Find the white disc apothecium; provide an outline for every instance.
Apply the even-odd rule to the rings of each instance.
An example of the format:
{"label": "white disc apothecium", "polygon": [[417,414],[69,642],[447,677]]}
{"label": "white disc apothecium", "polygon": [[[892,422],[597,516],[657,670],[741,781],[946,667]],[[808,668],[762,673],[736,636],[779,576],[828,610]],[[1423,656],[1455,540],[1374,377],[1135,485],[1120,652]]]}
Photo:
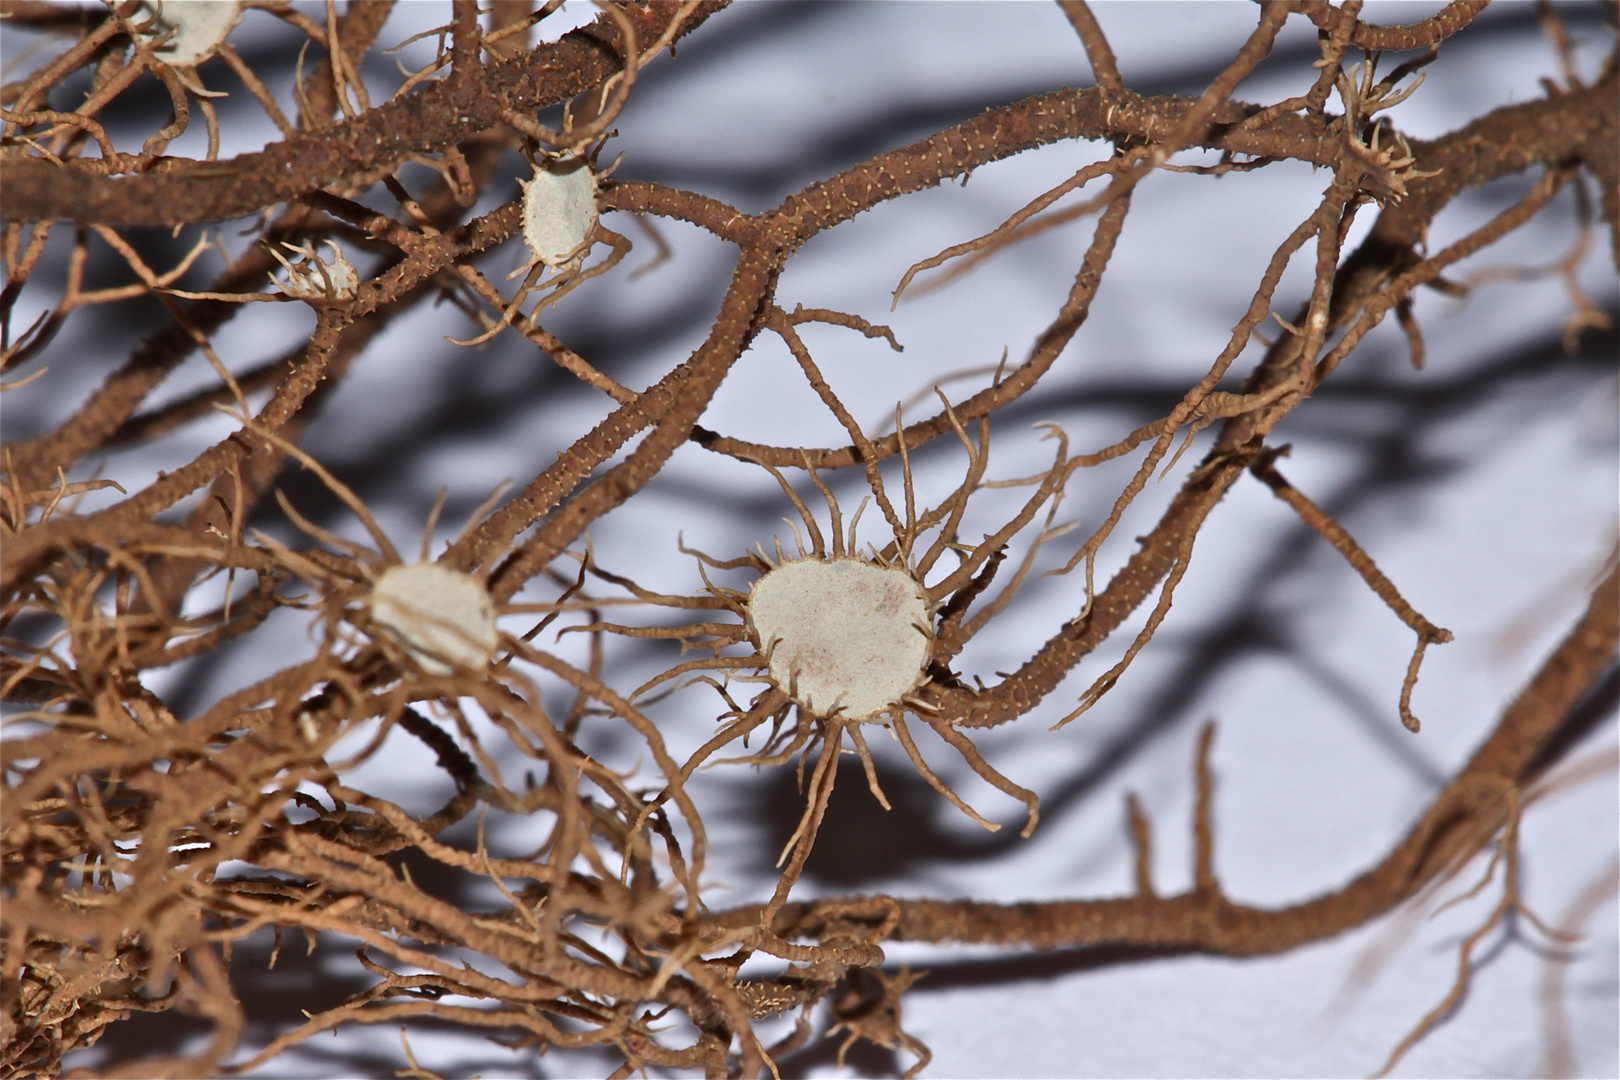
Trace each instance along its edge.
{"label": "white disc apothecium", "polygon": [[584,157],[567,154],[559,157],[542,157],[537,164],[532,180],[520,181],[524,189],[522,229],[525,242],[536,260],[548,267],[560,267],[570,262],[594,231],[598,218],[595,174]]}
{"label": "white disc apothecium", "polygon": [[810,712],[825,716],[836,710],[847,719],[864,719],[891,708],[923,681],[931,643],[929,602],[921,586],[904,570],[846,557],[808,557],[781,565],[756,580],[747,601],[747,626],[761,652],[769,656],[770,680]]}
{"label": "white disc apothecium", "polygon": [[351,300],[357,295],[360,282],[358,272],[353,264],[349,263],[336,243],[329,240],[325,241],[335,257],[328,263],[311,249],[283,243],[281,247],[304,256],[298,263],[291,263],[272,247],[270,252],[286,269],[286,283],[276,281],[274,274],[269,275],[285,295],[299,299],[339,301]]}
{"label": "white disc apothecium", "polygon": [[146,43],[167,37],[156,49],[156,55],[167,64],[182,67],[192,67],[209,58],[226,38],[241,17],[241,4],[236,0],[143,0],[137,10],[134,21],[141,24],[156,17],[155,23],[140,36]]}
{"label": "white disc apothecium", "polygon": [[378,578],[370,599],[371,622],[397,640],[424,671],[434,675],[450,674],[454,665],[480,670],[490,661],[498,642],[493,602],[482,582],[463,572],[433,562],[393,565]]}

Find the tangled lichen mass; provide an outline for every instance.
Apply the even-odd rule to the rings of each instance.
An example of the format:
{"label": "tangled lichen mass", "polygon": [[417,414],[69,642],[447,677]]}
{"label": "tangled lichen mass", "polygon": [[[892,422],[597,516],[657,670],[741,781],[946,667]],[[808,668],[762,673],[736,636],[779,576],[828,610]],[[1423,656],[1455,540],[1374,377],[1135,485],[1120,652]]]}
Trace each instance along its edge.
{"label": "tangled lichen mass", "polygon": [[[1502,436],[1466,452],[1450,423],[1496,393],[1577,433],[1514,450],[1576,491],[1594,475],[1581,412],[1521,385],[1611,369],[1620,200],[1614,12],[1555,2],[1504,14],[1460,0],[1396,26],[1360,0],[1283,0],[1196,9],[1231,37],[1156,29],[1177,93],[1144,93],[1141,15],[1123,5],[729,6],[722,0],[601,0],[566,34],[559,2],[309,5],[162,0],[69,7],[2,0],[8,67],[0,94],[0,355],[7,428],[0,452],[0,1075],[269,1075],[285,1067],[421,1076],[524,1071],[763,1077],[845,1068],[916,1076],[958,1032],[911,1005],[987,991],[985,970],[931,963],[953,945],[997,950],[992,981],[1047,994],[1064,978],[1104,983],[1081,1035],[1022,998],[1009,1049],[1054,1039],[1074,1074],[1150,1072],[1110,1053],[1142,958],[1285,955],[1405,910],[1491,900],[1447,946],[1445,982],[1400,997],[1339,1056],[1292,1071],[1392,1070],[1467,1011],[1492,935],[1545,931],[1550,966],[1616,891],[1611,872],[1543,921],[1519,872],[1539,799],[1614,776],[1613,763],[1570,758],[1610,712],[1620,610],[1614,553],[1550,569],[1496,642],[1437,576],[1505,578],[1501,522],[1589,533],[1585,503],[1538,510],[1539,473],[1479,528],[1432,540]],[[1537,48],[1537,87],[1484,90],[1459,55],[1496,24]],[[1283,842],[1349,861],[1259,904],[1247,876]],[[1542,996],[1549,1074],[1577,1071],[1556,978]],[[1499,363],[1465,326],[1520,318],[1542,336]],[[1161,821],[1185,805],[1189,874],[1165,878]],[[831,73],[878,41],[895,63],[882,82]],[[1519,648],[1525,680],[1481,690],[1478,670]],[[400,1029],[397,1062],[330,1035]],[[794,128],[783,98],[814,100],[840,129]],[[1149,746],[1185,735],[1172,767],[1121,771]],[[1351,805],[1305,823],[1278,793],[1297,781],[1305,801]],[[1288,672],[1214,697],[1253,658]],[[401,557],[380,522],[422,529],[420,556]],[[938,60],[959,97],[916,105]],[[753,54],[775,33],[839,50]],[[1612,548],[1612,512],[1587,536],[1558,551]],[[1383,468],[1347,480],[1339,439]],[[968,24],[1003,19],[1016,29],[982,45]],[[1060,78],[1013,47],[1061,56]],[[693,94],[688,72],[738,80]],[[440,542],[445,509],[468,524]]]}

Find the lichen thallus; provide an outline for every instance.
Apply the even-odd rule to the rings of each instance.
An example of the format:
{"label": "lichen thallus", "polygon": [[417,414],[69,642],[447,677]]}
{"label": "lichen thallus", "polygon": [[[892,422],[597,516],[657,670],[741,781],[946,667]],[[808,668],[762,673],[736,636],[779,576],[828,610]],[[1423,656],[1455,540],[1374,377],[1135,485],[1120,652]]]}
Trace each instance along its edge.
{"label": "lichen thallus", "polygon": [[[1026,837],[1038,822],[1038,797],[991,768],[964,734],[939,716],[920,693],[930,684],[961,685],[949,663],[1011,600],[1029,573],[1043,544],[1073,527],[1052,525],[1068,473],[1067,438],[1056,424],[1036,425],[1059,445],[1052,467],[1029,478],[987,482],[989,424],[982,418],[973,440],[942,393],[944,414],[969,457],[964,480],[937,505],[918,511],[906,441],[898,441],[905,500],[898,510],[886,491],[873,445],[840,407],[834,410],[853,437],[871,489],[845,528],[839,501],[805,453],[802,465],[826,502],[831,525],[825,532],[779,468],[749,457],[773,476],[795,508],[805,531],[789,517],[797,554],[787,554],[777,538],[773,557],[762,545],[738,558],[721,559],[681,546],[698,560],[706,590],[695,596],[660,595],[596,565],[590,549],[580,556],[589,572],[634,594],[626,602],[689,610],[729,611],[738,619],[659,627],[597,621],[567,629],[676,640],[686,649],[707,649],[713,656],[675,664],[631,693],[632,701],[685,675],[714,688],[726,701],[722,728],[690,757],[673,781],[678,785],[723,747],[742,740],[768,721],[771,733],[757,752],[725,762],[774,766],[799,755],[800,786],[812,747],[821,747],[809,781],[806,810],[777,864],[791,859],[773,904],[780,903],[808,854],[831,794],[846,733],[863,764],[870,791],[888,809],[862,729],[868,723],[884,727],[897,739],[925,781],[987,830],[1000,828],[977,813],[927,765],[912,736],[907,715],[934,729],[986,781],[1027,805]],[[970,496],[983,487],[1034,486],[1035,490],[1006,524],[974,546],[957,541]],[[969,614],[990,586],[1012,539],[1045,509],[1044,521],[1009,583]],[[858,542],[857,524],[870,501],[878,505],[894,537],[882,549]],[[709,570],[758,572],[746,591],[713,583]],[[745,708],[728,692],[730,682],[765,684]],[[939,564],[948,552],[958,560],[948,572]]]}
{"label": "lichen thallus", "polygon": [[[319,609],[329,642],[335,643],[347,636],[340,627],[345,623],[363,631],[388,659],[413,666],[429,677],[448,677],[459,671],[482,672],[494,658],[500,643],[496,608],[482,577],[428,560],[431,538],[448,492],[441,492],[424,525],[419,562],[406,563],[361,499],[309,453],[256,423],[244,412],[222,411],[243,423],[244,429],[297,460],[354,512],[378,546],[375,552],[327,531],[301,515],[278,488],[276,498],[294,526],[344,555],[301,553],[258,531],[254,538],[281,563],[315,587],[317,595],[308,602]],[[506,491],[503,484],[475,511],[467,527],[472,528]]]}

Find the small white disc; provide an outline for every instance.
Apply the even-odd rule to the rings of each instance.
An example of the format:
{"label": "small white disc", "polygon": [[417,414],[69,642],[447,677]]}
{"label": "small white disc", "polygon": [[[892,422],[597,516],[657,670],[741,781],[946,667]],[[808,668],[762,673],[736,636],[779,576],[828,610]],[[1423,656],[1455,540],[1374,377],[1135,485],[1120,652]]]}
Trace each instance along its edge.
{"label": "small white disc", "polygon": [[531,180],[523,182],[524,191],[522,228],[525,241],[535,259],[549,267],[563,266],[592,233],[598,220],[595,177],[588,163],[576,155],[557,159],[541,159]]}
{"label": "small white disc", "polygon": [[480,670],[489,662],[498,642],[493,603],[482,583],[465,573],[433,562],[391,566],[377,581],[370,600],[370,620],[397,640],[425,672],[436,675],[450,674],[453,665]]}
{"label": "small white disc", "polygon": [[863,719],[890,708],[923,681],[931,643],[929,603],[920,585],[905,571],[850,558],[823,559],[811,557],[784,564],[756,580],[748,601],[748,626],[759,649],[770,656],[771,681],[811,712],[824,716],[836,710],[849,719]]}

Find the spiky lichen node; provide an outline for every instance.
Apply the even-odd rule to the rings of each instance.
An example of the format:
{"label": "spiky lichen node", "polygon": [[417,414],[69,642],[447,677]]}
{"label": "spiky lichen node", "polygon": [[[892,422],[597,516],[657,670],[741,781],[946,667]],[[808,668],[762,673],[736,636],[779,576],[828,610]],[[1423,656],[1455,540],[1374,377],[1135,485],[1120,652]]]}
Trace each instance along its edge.
{"label": "spiky lichen node", "polygon": [[540,157],[531,180],[520,182],[524,189],[522,235],[535,260],[549,267],[560,267],[574,261],[594,231],[598,218],[595,174],[586,159],[572,153],[554,157]]}
{"label": "spiky lichen node", "polygon": [[816,716],[836,713],[848,719],[865,719],[894,707],[924,680],[931,642],[929,598],[909,572],[848,557],[807,557],[780,565],[753,582],[746,607],[748,629],[760,651],[768,657],[771,682]]}
{"label": "spiky lichen node", "polygon": [[328,240],[327,244],[334,256],[330,262],[324,260],[311,248],[284,243],[280,245],[290,251],[305,256],[298,263],[291,263],[272,247],[269,253],[278,260],[286,270],[286,283],[277,282],[274,274],[269,275],[285,295],[309,301],[350,301],[357,295],[360,282],[358,271],[346,258],[342,250],[335,242]]}
{"label": "spiky lichen node", "polygon": [[378,579],[370,596],[370,622],[400,644],[425,673],[444,676],[459,666],[480,671],[490,660],[499,641],[493,603],[485,586],[469,574],[435,563],[418,563],[390,566]]}
{"label": "spiky lichen node", "polygon": [[139,35],[143,41],[150,43],[166,38],[154,51],[165,63],[179,67],[192,67],[211,57],[240,19],[242,6],[239,0],[143,0],[137,10],[134,21],[139,25],[152,20],[152,25]]}

